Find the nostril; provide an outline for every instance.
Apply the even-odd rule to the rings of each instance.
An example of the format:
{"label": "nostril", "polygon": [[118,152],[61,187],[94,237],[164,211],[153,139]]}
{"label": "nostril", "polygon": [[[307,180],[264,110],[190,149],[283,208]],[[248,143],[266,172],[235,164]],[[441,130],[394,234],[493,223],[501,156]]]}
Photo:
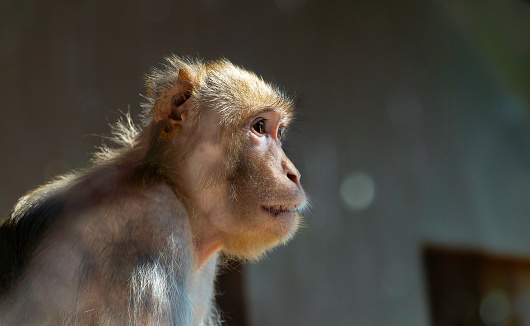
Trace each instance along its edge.
{"label": "nostril", "polygon": [[298,176],[296,174],[288,172],[287,175],[288,178],[293,182],[297,184],[298,184]]}

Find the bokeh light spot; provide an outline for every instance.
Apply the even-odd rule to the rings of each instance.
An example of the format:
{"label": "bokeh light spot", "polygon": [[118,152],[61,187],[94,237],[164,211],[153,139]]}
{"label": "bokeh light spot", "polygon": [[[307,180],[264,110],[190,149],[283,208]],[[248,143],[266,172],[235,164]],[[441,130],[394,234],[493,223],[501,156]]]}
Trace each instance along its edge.
{"label": "bokeh light spot", "polygon": [[499,289],[494,289],[496,290],[492,290],[485,295],[480,304],[480,316],[485,325],[496,325],[501,323],[505,321],[510,317],[511,313],[511,306],[508,298],[505,292]]}
{"label": "bokeh light spot", "polygon": [[340,194],[341,198],[348,208],[352,210],[363,210],[369,207],[374,200],[376,191],[375,183],[371,176],[364,172],[361,171],[348,174],[343,180],[340,189]]}

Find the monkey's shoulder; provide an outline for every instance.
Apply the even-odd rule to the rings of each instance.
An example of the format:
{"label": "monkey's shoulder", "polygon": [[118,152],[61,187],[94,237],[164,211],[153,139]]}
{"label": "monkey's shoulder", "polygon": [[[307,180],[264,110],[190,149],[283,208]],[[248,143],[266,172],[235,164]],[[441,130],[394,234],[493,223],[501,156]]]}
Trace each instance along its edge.
{"label": "monkey's shoulder", "polygon": [[[8,285],[22,274],[35,253],[42,251],[41,241],[47,233],[52,241],[88,246],[109,244],[118,248],[122,246],[134,246],[134,243],[121,243],[122,239],[135,239],[138,248],[153,239],[166,239],[169,234],[179,242],[186,242],[191,240],[191,231],[186,210],[170,186],[163,183],[122,187],[128,181],[118,177],[115,173],[96,171],[91,173],[72,174],[58,179],[29,192],[17,202],[10,216],[0,224],[0,294],[8,289]],[[99,235],[106,235],[107,239],[102,239]]]}
{"label": "monkey's shoulder", "polygon": [[108,171],[102,169],[87,173],[72,174],[60,178],[29,192],[18,201],[9,217],[0,225],[0,229],[11,229],[14,233],[37,239],[40,238],[41,234],[51,228],[55,228],[57,223],[67,219],[66,223],[71,223],[78,219],[85,219],[96,218],[101,215],[105,219],[134,219],[141,215],[152,219],[156,216],[162,220],[166,217],[183,219],[187,219],[186,210],[172,188],[167,184],[162,182],[146,184],[133,184],[114,171]]}

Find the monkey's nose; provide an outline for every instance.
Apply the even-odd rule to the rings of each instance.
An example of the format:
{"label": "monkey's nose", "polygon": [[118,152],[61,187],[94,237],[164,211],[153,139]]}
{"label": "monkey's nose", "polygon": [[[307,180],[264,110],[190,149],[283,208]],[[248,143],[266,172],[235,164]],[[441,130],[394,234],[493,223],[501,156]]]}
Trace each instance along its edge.
{"label": "monkey's nose", "polygon": [[299,188],[300,186],[300,181],[301,175],[294,165],[290,160],[287,160],[283,162],[284,173],[285,171],[287,178],[297,185]]}

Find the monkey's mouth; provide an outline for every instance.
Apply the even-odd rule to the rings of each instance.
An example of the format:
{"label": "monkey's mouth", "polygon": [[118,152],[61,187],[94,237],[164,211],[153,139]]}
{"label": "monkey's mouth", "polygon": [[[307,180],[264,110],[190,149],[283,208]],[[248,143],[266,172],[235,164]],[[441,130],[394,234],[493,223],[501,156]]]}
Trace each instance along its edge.
{"label": "monkey's mouth", "polygon": [[262,209],[266,212],[275,217],[281,214],[293,214],[297,212],[298,210],[299,205],[276,205],[272,206],[262,206]]}

